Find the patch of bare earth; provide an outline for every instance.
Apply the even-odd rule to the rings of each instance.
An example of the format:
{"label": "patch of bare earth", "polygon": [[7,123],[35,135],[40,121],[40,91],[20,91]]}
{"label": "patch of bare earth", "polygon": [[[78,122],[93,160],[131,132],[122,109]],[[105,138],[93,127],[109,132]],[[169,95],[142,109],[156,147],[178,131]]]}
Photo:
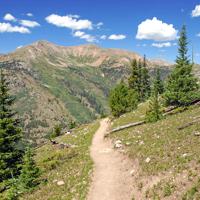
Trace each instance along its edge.
{"label": "patch of bare earth", "polygon": [[127,200],[132,199],[134,192],[133,183],[134,179],[130,172],[134,169],[134,163],[132,162],[126,157],[117,151],[114,150],[111,141],[105,140],[104,137],[108,128],[110,124],[107,118],[101,121],[101,125],[94,137],[91,148],[91,156],[94,162],[94,170],[91,187],[88,196],[88,200]]}

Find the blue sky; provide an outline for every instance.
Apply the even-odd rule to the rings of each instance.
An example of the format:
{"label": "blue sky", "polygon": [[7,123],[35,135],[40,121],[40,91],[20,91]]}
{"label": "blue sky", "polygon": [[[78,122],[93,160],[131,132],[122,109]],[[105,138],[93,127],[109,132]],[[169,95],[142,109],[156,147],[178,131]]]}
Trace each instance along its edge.
{"label": "blue sky", "polygon": [[159,58],[171,61],[175,59],[177,51],[177,41],[179,30],[183,24],[187,24],[188,36],[190,43],[190,54],[192,45],[194,46],[195,61],[200,63],[200,37],[196,36],[200,33],[200,1],[194,0],[133,0],[127,0],[125,1],[117,0],[41,0],[0,0],[0,53],[6,53],[14,50],[18,47],[26,45],[38,40],[46,40],[61,45],[67,46],[78,45],[88,43],[95,43],[100,46],[108,48],[121,48],[137,52],[141,54],[145,54],[150,58]]}

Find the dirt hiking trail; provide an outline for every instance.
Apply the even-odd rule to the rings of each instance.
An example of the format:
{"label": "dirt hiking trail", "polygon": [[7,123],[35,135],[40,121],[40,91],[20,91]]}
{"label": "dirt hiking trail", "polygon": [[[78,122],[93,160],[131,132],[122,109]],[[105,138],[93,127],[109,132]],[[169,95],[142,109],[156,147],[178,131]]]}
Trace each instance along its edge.
{"label": "dirt hiking trail", "polygon": [[94,162],[94,169],[92,181],[87,199],[90,200],[131,200],[134,194],[133,182],[134,180],[130,173],[133,168],[131,161],[124,156],[119,152],[113,149],[113,145],[110,140],[104,139],[104,137],[110,125],[110,121],[106,118],[101,121],[100,126],[93,138],[92,145],[90,150],[91,156]]}

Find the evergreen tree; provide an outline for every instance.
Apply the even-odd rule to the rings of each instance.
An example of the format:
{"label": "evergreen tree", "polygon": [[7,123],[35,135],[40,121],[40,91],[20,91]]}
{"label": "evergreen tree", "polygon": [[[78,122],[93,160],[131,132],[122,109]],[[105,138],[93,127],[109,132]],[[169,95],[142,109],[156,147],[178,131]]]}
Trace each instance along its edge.
{"label": "evergreen tree", "polygon": [[151,91],[150,82],[150,78],[148,68],[147,70],[146,56],[144,55],[142,66],[141,70],[141,74],[140,77],[141,75],[140,81],[141,79],[141,94],[140,99],[143,101],[147,99],[150,95]]}
{"label": "evergreen tree", "polygon": [[155,77],[154,84],[157,88],[157,90],[159,94],[163,94],[164,90],[164,84],[162,79],[161,78],[160,71],[159,67],[157,70],[156,68],[156,73]]}
{"label": "evergreen tree", "polygon": [[109,103],[113,116],[117,117],[126,112],[128,105],[127,99],[128,91],[128,87],[122,82],[116,86],[111,92],[110,94]]}
{"label": "evergreen tree", "polygon": [[140,59],[138,62],[138,90],[137,88],[138,93],[139,101],[142,101],[143,92],[142,85],[142,63]]}
{"label": "evergreen tree", "polygon": [[131,89],[135,89],[133,90],[138,91],[139,87],[139,75],[138,75],[139,73],[138,68],[138,64],[136,60],[134,59],[131,63],[131,74],[129,78],[128,79],[129,88]]}
{"label": "evergreen tree", "polygon": [[187,45],[188,45],[186,32],[186,28],[184,25],[180,34],[179,43],[178,55],[176,60],[176,64],[174,69],[168,79],[166,86],[166,90],[164,95],[166,103],[166,105],[183,106],[187,105],[194,100],[198,98],[200,98],[199,86],[198,85],[197,80],[192,73],[193,63],[192,65],[190,61],[187,54],[188,50]]}
{"label": "evergreen tree", "polygon": [[21,164],[22,162],[23,155],[23,151],[18,148],[18,145],[21,140],[22,136],[22,132],[18,125],[18,121],[14,117],[15,113],[12,110],[12,106],[14,102],[14,98],[9,94],[9,86],[8,88],[9,83],[6,79],[5,75],[1,68],[0,85],[0,182],[1,182],[10,178],[11,178],[19,173]]}
{"label": "evergreen tree", "polygon": [[138,94],[135,90],[131,89],[128,90],[127,98],[128,108],[127,106],[127,111],[130,111],[128,112],[132,111],[137,108],[138,102]]}
{"label": "evergreen tree", "polygon": [[30,149],[32,148],[27,148],[26,152],[25,153],[23,161],[23,165],[20,176],[19,177],[19,190],[22,192],[29,190],[35,187],[38,183],[38,179],[40,175],[40,171],[38,167],[37,167],[33,158],[34,155],[32,150]]}
{"label": "evergreen tree", "polygon": [[150,95],[150,90],[151,92],[150,85],[150,78],[149,73],[147,67],[146,58],[144,55],[143,63],[140,59],[138,62],[135,60],[134,59],[131,63],[131,74],[128,80],[129,86],[130,89],[134,89],[138,94],[139,101],[143,101],[147,99]]}
{"label": "evergreen tree", "polygon": [[122,82],[116,86],[111,92],[110,94],[109,103],[113,116],[117,117],[123,114],[136,108],[137,106],[138,100],[138,96],[136,92],[132,89],[129,89],[126,85],[126,84]]}
{"label": "evergreen tree", "polygon": [[149,122],[155,122],[161,119],[162,118],[162,114],[160,106],[159,97],[159,92],[158,90],[159,88],[156,80],[154,80],[153,89],[152,95],[150,100],[149,109],[146,114],[146,121]]}

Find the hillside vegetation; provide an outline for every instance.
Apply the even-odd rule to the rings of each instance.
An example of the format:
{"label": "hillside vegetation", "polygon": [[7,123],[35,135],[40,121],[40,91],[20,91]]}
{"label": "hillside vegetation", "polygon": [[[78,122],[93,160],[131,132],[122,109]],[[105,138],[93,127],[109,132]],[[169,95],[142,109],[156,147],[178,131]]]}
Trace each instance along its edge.
{"label": "hillside vegetation", "polygon": [[[78,128],[74,129],[71,134],[65,135],[57,138],[56,140],[59,144],[53,145],[49,143],[37,149],[36,150],[35,161],[42,171],[42,175],[41,177],[42,183],[33,192],[19,198],[21,199],[38,200],[48,199],[61,200],[61,199],[68,200],[74,199],[85,200],[91,176],[93,164],[89,154],[89,148],[93,135],[99,127],[99,123],[98,121],[88,125],[83,125]],[[62,144],[67,144],[71,146],[68,148],[62,148]]]}
{"label": "hillside vegetation", "polygon": [[[199,164],[200,160],[200,153],[199,155],[200,147],[199,145],[200,141],[200,120],[199,122],[200,114],[200,106],[193,106],[188,108],[186,111],[168,116],[164,119],[155,123],[150,123],[116,132],[109,135],[110,138],[114,141],[121,140],[123,145],[124,153],[126,154],[137,163],[139,172],[135,178],[136,178],[138,190],[142,193],[143,198],[158,199],[196,199],[200,198],[199,188],[200,172]],[[125,124],[139,121],[144,118],[147,108],[147,104],[142,104],[135,112],[128,113],[113,121],[113,127]],[[178,128],[194,120],[198,120],[195,124],[180,130]]]}
{"label": "hillside vegetation", "polygon": [[[79,124],[90,122],[102,115],[109,113],[108,100],[108,96],[111,89],[123,78],[127,76],[130,70],[129,64],[131,59],[137,59],[141,58],[138,54],[118,49],[104,49],[94,45],[86,45],[71,47],[64,47],[56,45],[46,41],[39,41],[27,46],[23,47],[8,55],[0,56],[1,65],[6,68],[10,76],[12,93],[17,97],[16,107],[17,111],[22,119],[27,138],[37,143],[41,143],[43,139],[59,121],[63,127],[68,126],[72,120]],[[169,73],[170,67],[169,63],[159,61],[159,65],[162,69],[162,75],[165,76]],[[158,66],[157,61],[147,62],[151,69]]]}

